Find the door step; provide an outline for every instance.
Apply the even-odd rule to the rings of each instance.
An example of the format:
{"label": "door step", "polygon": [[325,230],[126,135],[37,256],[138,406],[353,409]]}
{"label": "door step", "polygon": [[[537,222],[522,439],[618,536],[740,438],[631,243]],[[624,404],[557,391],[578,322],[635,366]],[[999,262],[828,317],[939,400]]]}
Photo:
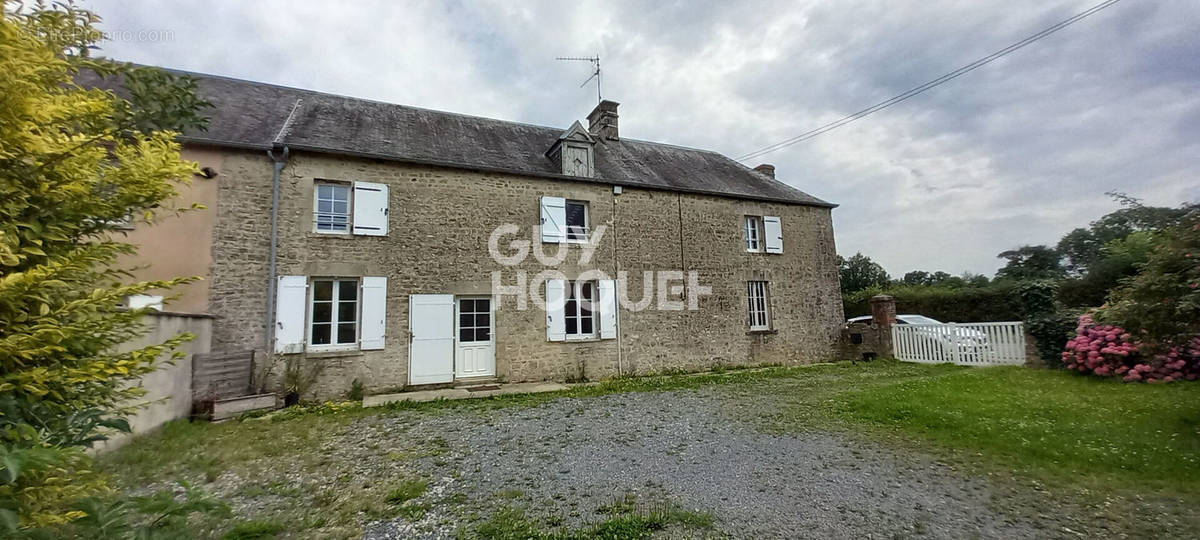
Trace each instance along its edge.
{"label": "door step", "polygon": [[470,391],[474,391],[472,387],[481,386],[495,386],[499,382],[497,378],[488,376],[490,377],[482,377],[460,378],[455,380],[454,387],[459,388],[464,388]]}

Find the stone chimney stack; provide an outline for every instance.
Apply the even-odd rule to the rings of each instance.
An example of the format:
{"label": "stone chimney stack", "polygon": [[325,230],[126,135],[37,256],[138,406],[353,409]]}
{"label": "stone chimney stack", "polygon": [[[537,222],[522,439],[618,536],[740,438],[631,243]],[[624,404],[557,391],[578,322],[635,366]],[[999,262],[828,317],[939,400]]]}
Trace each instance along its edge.
{"label": "stone chimney stack", "polygon": [[609,100],[602,100],[588,116],[589,125],[588,129],[590,133],[603,139],[618,140],[618,119],[617,108],[619,103]]}
{"label": "stone chimney stack", "polygon": [[768,164],[761,164],[753,168],[754,170],[772,178],[775,178],[775,166]]}

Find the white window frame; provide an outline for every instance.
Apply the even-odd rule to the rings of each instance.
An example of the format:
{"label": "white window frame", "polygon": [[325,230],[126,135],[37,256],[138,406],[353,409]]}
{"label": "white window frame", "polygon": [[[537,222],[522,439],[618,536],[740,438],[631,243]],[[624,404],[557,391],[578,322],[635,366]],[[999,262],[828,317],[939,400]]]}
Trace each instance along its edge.
{"label": "white window frame", "polygon": [[[568,217],[564,221],[565,235],[567,243],[588,243],[590,238],[590,205],[587,201],[573,200],[567,199],[565,204],[564,215]],[[568,224],[570,213],[569,208],[573,205],[581,206],[583,210],[584,223],[581,238],[572,238],[572,227]]]}
{"label": "white window frame", "polygon": [[[565,340],[584,340],[597,339],[599,335],[599,328],[600,318],[598,314],[599,302],[599,283],[594,280],[567,280],[564,289],[564,303],[563,308],[564,322],[574,320],[576,327],[573,334],[564,323],[564,332]],[[581,332],[582,322],[586,318],[579,312],[584,302],[588,302],[590,314],[586,317],[591,319],[592,332],[588,333]],[[588,301],[583,299],[584,286],[590,284],[592,296]],[[573,302],[575,306],[575,315],[568,315],[567,310],[567,305]]]}
{"label": "white window frame", "polygon": [[[319,352],[324,351],[357,350],[361,344],[362,316],[362,298],[363,294],[361,278],[355,277],[311,277],[309,280],[306,325],[306,338],[308,350]],[[330,328],[330,344],[314,344],[313,333],[317,283],[325,281],[332,282],[331,311],[329,324]],[[353,282],[355,286],[355,318],[353,322],[355,327],[353,342],[337,342],[338,326],[344,322],[339,320],[338,304],[340,303],[341,282]]]}
{"label": "white window frame", "polygon": [[770,304],[769,281],[747,281],[748,303],[748,315],[749,329],[752,331],[766,331],[771,329]]}
{"label": "white window frame", "polygon": [[763,232],[764,228],[761,216],[746,215],[745,218],[745,223],[744,227],[747,252],[762,252],[764,245]]}
{"label": "white window frame", "polygon": [[[351,235],[353,231],[353,220],[354,210],[353,203],[354,187],[352,183],[320,180],[313,183],[313,232],[320,234],[343,235]],[[346,190],[346,200],[347,208],[343,230],[320,230],[320,224],[321,222],[319,216],[323,215],[338,216],[341,214],[333,213],[325,213],[319,212],[321,198],[319,189],[323,186],[329,186]]]}

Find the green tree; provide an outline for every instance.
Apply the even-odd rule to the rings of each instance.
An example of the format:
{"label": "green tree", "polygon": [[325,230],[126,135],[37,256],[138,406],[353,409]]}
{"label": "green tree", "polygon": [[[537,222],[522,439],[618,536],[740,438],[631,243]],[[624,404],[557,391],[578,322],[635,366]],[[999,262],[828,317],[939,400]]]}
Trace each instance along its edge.
{"label": "green tree", "polygon": [[843,294],[856,292],[872,287],[885,287],[890,281],[890,277],[882,266],[860,253],[856,254],[848,259],[838,256],[838,260],[841,282],[841,289]]}
{"label": "green tree", "polygon": [[906,285],[930,285],[933,283],[933,279],[930,273],[925,271],[921,271],[911,271],[907,273],[901,278],[901,282]]}
{"label": "green tree", "polygon": [[1153,348],[1162,348],[1185,345],[1200,336],[1200,209],[1194,208],[1175,225],[1156,233],[1148,259],[1136,276],[1128,279],[1111,294],[1109,308],[1097,311],[1097,319],[1124,327]]}
{"label": "green tree", "polygon": [[1065,267],[1072,275],[1083,275],[1097,262],[1105,257],[1104,248],[1113,241],[1122,239],[1133,233],[1141,231],[1154,231],[1173,226],[1179,223],[1196,205],[1183,205],[1178,208],[1145,206],[1140,200],[1118,192],[1106,193],[1123,207],[1092,222],[1087,228],[1076,228],[1063,237],[1055,247],[1065,260]]}
{"label": "green tree", "polygon": [[[197,166],[181,159],[176,131],[203,126],[193,82],[155,70],[122,65],[88,57],[100,35],[95,26],[98,16],[69,4],[28,8],[6,1],[0,25],[0,205],[0,529],[10,536],[39,527],[64,524],[87,514],[71,505],[82,498],[105,491],[103,480],[90,471],[90,460],[81,450],[104,436],[105,429],[128,429],[123,417],[141,389],[128,383],[155,369],[162,358],[190,336],[179,336],[160,344],[118,354],[116,347],[143,332],[142,311],[120,308],[127,296],[175,286],[180,280],[132,283],[128,272],[115,266],[119,256],[134,253],[135,247],[120,240],[120,225],[127,221],[150,222],[169,209],[164,204],[176,195],[175,181],[189,181]],[[108,77],[120,77],[128,93],[125,99],[109,91],[82,87],[75,82],[83,69]]]}
{"label": "green tree", "polygon": [[1056,279],[1064,277],[1066,272],[1061,263],[1061,257],[1057,251],[1044,245],[1030,246],[1026,245],[1014,250],[1004,251],[997,256],[1007,260],[1006,265],[997,272],[996,279],[1006,279],[1018,281]]}

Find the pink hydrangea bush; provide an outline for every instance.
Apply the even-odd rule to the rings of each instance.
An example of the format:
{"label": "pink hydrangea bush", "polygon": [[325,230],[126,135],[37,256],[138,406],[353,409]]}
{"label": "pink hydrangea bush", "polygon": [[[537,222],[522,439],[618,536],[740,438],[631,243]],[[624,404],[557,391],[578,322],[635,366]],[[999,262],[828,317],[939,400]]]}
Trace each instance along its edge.
{"label": "pink hydrangea bush", "polygon": [[1079,320],[1075,337],[1067,342],[1062,358],[1068,369],[1108,377],[1120,376],[1127,382],[1144,382],[1155,383],[1182,380],[1195,380],[1200,377],[1200,338],[1194,338],[1184,347],[1174,347],[1163,353],[1149,355],[1143,352],[1141,345],[1130,333],[1117,326],[1096,324],[1091,315],[1083,315]]}

